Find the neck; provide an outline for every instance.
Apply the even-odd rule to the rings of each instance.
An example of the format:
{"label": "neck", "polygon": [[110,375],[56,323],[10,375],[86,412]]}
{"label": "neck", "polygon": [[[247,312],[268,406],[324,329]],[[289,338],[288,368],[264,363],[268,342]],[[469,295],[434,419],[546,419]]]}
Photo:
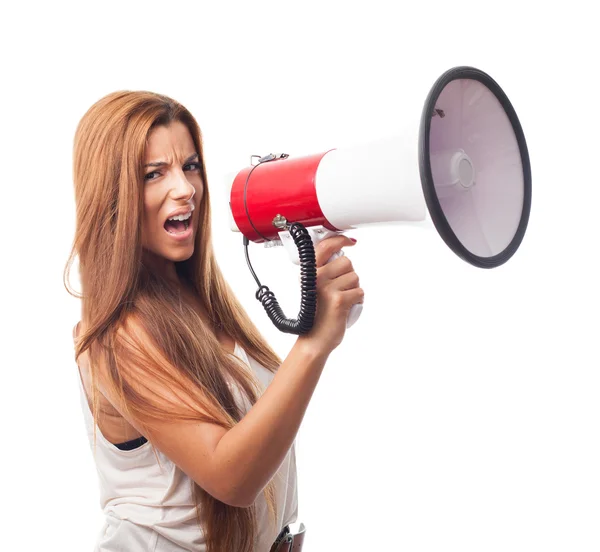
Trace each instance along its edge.
{"label": "neck", "polygon": [[176,271],[175,264],[174,262],[147,251],[145,251],[143,261],[144,265],[153,272],[160,275],[164,279],[175,287],[180,288],[182,287],[182,283]]}

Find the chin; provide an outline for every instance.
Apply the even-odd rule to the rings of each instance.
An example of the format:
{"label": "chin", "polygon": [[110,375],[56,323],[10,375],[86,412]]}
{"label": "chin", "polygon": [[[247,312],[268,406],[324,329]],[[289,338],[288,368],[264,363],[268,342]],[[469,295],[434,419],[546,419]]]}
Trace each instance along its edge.
{"label": "chin", "polygon": [[180,262],[185,261],[191,258],[194,252],[194,247],[189,247],[177,252],[168,251],[164,256],[165,258],[174,262]]}

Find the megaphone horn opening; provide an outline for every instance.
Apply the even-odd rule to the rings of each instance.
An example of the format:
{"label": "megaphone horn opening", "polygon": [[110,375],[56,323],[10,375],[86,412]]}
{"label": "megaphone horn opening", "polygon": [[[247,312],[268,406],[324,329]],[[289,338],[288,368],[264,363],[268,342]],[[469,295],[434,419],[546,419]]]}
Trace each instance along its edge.
{"label": "megaphone horn opening", "polygon": [[527,227],[531,204],[531,167],[525,137],[515,110],[503,90],[489,75],[473,67],[461,66],[450,69],[439,77],[428,94],[422,112],[419,133],[419,168],[424,197],[433,222],[441,237],[455,253],[469,263],[482,268],[498,267],[512,257],[521,244]]}

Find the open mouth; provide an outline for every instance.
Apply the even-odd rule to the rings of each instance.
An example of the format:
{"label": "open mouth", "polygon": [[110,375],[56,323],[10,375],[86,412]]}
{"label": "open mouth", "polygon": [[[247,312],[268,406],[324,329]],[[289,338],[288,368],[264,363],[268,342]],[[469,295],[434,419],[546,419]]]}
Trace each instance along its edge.
{"label": "open mouth", "polygon": [[192,204],[186,207],[188,208],[183,207],[171,212],[171,216],[166,219],[163,224],[164,230],[174,239],[178,241],[184,241],[189,239],[193,233],[193,212],[195,208]]}
{"label": "open mouth", "polygon": [[191,218],[183,221],[179,220],[167,220],[164,225],[165,230],[169,233],[174,235],[181,234],[185,233],[188,229],[190,224]]}

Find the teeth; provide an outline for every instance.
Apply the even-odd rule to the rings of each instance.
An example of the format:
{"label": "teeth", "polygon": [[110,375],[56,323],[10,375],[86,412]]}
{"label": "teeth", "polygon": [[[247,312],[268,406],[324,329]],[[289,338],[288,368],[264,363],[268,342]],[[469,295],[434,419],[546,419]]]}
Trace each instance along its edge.
{"label": "teeth", "polygon": [[189,213],[180,215],[177,215],[168,219],[169,220],[173,221],[177,220],[178,221],[182,221],[186,220],[190,218],[192,213],[191,214],[191,210]]}

